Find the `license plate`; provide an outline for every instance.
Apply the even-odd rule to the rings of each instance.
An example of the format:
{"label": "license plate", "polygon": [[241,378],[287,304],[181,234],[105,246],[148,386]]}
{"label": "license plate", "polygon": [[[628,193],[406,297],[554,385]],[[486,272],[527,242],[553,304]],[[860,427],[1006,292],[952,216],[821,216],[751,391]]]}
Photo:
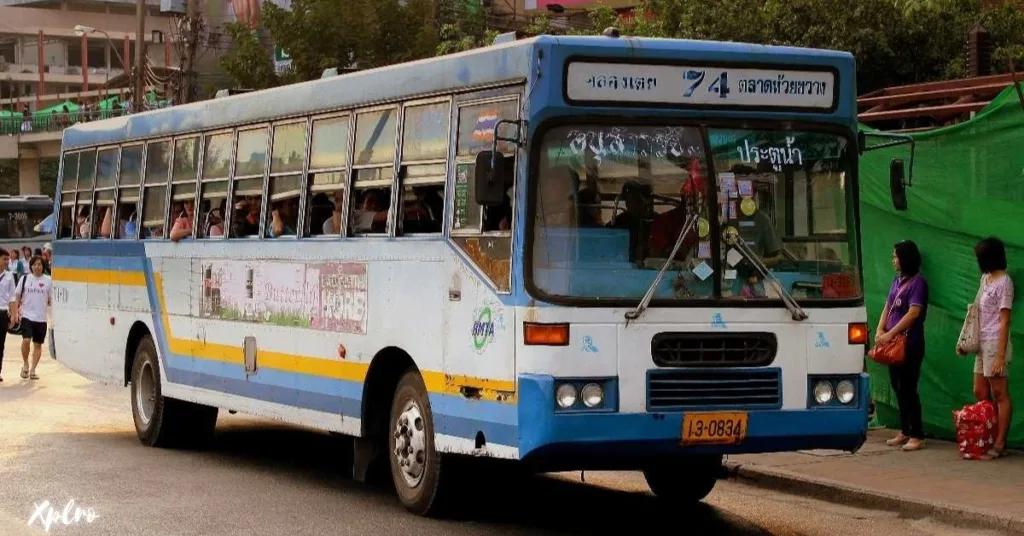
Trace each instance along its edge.
{"label": "license plate", "polygon": [[748,416],[745,412],[717,413],[691,413],[685,414],[682,429],[682,445],[705,444],[738,444],[746,437]]}

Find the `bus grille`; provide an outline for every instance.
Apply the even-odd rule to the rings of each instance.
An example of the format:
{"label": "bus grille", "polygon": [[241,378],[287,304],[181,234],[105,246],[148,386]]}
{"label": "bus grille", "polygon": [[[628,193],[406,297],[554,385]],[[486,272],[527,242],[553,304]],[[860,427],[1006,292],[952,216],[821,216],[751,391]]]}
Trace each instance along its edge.
{"label": "bus grille", "polygon": [[744,408],[763,409],[780,407],[782,398],[781,391],[780,369],[724,370],[652,370],[648,372],[648,411],[681,410],[700,408]]}
{"label": "bus grille", "polygon": [[673,333],[659,333],[652,338],[651,349],[653,361],[657,367],[754,367],[767,366],[773,362],[777,351],[777,337],[771,333],[723,333],[675,332]]}

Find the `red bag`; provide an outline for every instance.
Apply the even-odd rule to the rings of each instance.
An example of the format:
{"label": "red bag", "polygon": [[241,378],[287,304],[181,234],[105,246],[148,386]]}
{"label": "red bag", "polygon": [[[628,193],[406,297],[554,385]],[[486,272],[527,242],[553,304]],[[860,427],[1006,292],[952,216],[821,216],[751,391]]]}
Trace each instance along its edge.
{"label": "red bag", "polygon": [[994,446],[994,436],[997,424],[995,406],[989,401],[983,401],[973,404],[965,405],[961,410],[953,411],[954,425],[956,429],[958,448],[963,459],[979,459],[988,452]]}

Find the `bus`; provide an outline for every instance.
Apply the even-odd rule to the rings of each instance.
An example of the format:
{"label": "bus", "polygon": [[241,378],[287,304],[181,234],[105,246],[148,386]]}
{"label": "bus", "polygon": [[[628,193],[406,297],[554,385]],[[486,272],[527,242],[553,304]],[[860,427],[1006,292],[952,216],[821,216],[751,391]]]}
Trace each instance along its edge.
{"label": "bus", "polygon": [[43,195],[0,195],[0,247],[6,250],[15,249],[20,250],[24,247],[28,247],[34,251],[41,248],[53,239],[53,211],[54,203],[51,197]]}
{"label": "bus", "polygon": [[64,131],[57,205],[65,222],[84,210],[97,217],[55,242],[52,352],[58,361],[87,378],[128,387],[138,438],[150,447],[202,444],[211,439],[220,410],[253,414],[352,437],[353,478],[388,471],[405,509],[431,516],[455,504],[474,458],[508,460],[531,472],[613,469],[642,471],[654,494],[677,503],[702,501],[720,478],[724,455],[815,449],[858,450],[866,440],[870,380],[863,372],[867,335],[860,253],[855,85],[855,58],[842,52],[745,44],[625,37],[610,29],[603,36],[505,38],[486,48],[74,126]]}

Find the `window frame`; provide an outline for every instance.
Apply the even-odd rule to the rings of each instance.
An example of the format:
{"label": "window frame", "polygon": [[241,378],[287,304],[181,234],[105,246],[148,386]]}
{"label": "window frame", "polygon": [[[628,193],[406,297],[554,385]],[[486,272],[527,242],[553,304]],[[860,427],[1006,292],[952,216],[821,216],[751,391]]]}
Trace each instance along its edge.
{"label": "window frame", "polygon": [[[471,237],[475,236],[490,237],[498,236],[503,237],[514,236],[514,231],[518,218],[518,199],[520,186],[517,171],[521,166],[518,147],[511,155],[513,159],[512,216],[508,231],[483,231],[484,211],[481,206],[479,220],[475,228],[471,229],[464,228],[454,229],[455,209],[455,196],[452,195],[450,200],[446,199],[446,209],[450,214],[446,226],[451,236],[460,237]],[[458,150],[460,114],[462,109],[477,106],[499,103],[514,102],[517,110],[517,120],[521,120],[522,112],[522,93],[509,94],[467,99],[463,101],[456,101],[453,111],[455,122],[453,126],[453,144],[450,150],[452,164],[450,172],[453,185],[459,164],[475,164],[476,155],[459,157]],[[474,181],[473,177],[468,177],[469,182]],[[474,199],[470,199],[469,203],[475,203]]]}
{"label": "window frame", "polygon": [[[55,235],[55,240],[74,240],[74,227],[76,223],[76,211],[78,176],[78,170],[80,166],[80,159],[82,150],[78,150],[66,151],[61,154],[60,167],[60,187],[56,193],[59,197],[59,203],[58,212],[56,216]],[[62,224],[61,213],[65,207],[70,207],[71,211],[71,223],[72,231],[70,236],[61,239]],[[67,183],[67,170],[65,166],[67,158],[74,154],[75,162],[75,170],[73,187],[69,190],[64,190]],[[66,198],[70,195],[70,201]]]}
{"label": "window frame", "polygon": [[[91,240],[93,227],[95,223],[96,214],[94,214],[96,177],[99,147],[94,146],[83,149],[78,152],[78,165],[76,175],[76,185],[74,207],[72,214],[72,240]],[[80,199],[85,191],[80,189],[81,161],[82,154],[93,152],[92,179],[92,185],[88,192],[88,206],[90,207],[89,226],[89,232],[88,236],[75,237],[80,230],[77,222],[77,218],[80,208],[83,204]]]}
{"label": "window frame", "polygon": [[[122,145],[106,145],[96,147],[96,169],[94,175],[94,184],[92,200],[92,206],[98,207],[98,196],[101,191],[113,190],[112,206],[113,210],[111,216],[111,225],[110,236],[104,238],[110,241],[115,233],[115,220],[117,213],[120,171]],[[113,185],[109,187],[99,188],[98,186],[99,156],[101,152],[112,149],[115,150],[116,157],[114,169]],[[94,219],[91,226],[91,234],[93,229],[98,229],[98,225],[102,225],[102,219],[98,222]],[[104,239],[103,237],[94,237],[90,235],[89,239]]]}
{"label": "window frame", "polygon": [[[200,132],[196,134],[188,134],[172,138],[171,150],[169,163],[168,206],[168,223],[166,232],[168,239],[176,217],[169,212],[174,205],[174,186],[192,183],[195,187],[192,196],[194,208],[198,208],[199,190],[199,184],[198,180],[202,170],[202,159],[205,147],[204,138]],[[178,142],[193,139],[198,145],[196,153],[196,165],[195,176],[190,181],[184,180],[175,182],[174,177],[175,172],[174,168]],[[192,225],[192,235],[189,239],[194,239],[196,234],[196,222],[198,218],[198,211],[194,209]]]}
{"label": "window frame", "polygon": [[[310,116],[308,119],[306,159],[304,165],[303,179],[304,183],[301,207],[302,211],[300,225],[304,229],[302,239],[323,240],[340,240],[348,237],[348,218],[350,213],[351,193],[351,185],[354,177],[352,167],[354,160],[356,114],[354,110],[349,109],[332,113]],[[311,236],[312,230],[308,221],[308,205],[312,189],[311,178],[314,173],[342,173],[343,205],[339,233],[335,234]],[[318,168],[312,167],[312,147],[314,128],[317,121],[334,119],[345,118],[348,126],[347,145],[344,163],[341,167],[333,166]],[[323,190],[332,192],[335,190]]]}
{"label": "window frame", "polygon": [[[232,131],[234,131],[230,165],[228,201],[229,214],[226,215],[224,237],[229,240],[249,239],[262,239],[265,231],[265,220],[267,212],[266,194],[267,190],[267,175],[270,163],[271,135],[270,121],[236,127]],[[231,229],[233,223],[235,199],[237,184],[238,180],[252,180],[253,179],[262,178],[260,219],[258,235],[232,236]],[[238,160],[239,137],[244,133],[261,130],[265,130],[264,163],[262,175],[256,174],[236,176],[236,171]]]}
{"label": "window frame", "polygon": [[[416,180],[412,182],[413,186],[423,185],[430,186],[440,185],[442,189],[441,195],[443,200],[440,231],[436,233],[404,233],[404,217],[400,220],[397,212],[394,218],[394,237],[405,236],[415,237],[422,236],[445,236],[448,189],[448,178],[452,168],[452,148],[457,142],[457,136],[453,139],[452,111],[456,108],[454,94],[445,96],[405,101],[401,105],[399,132],[396,142],[396,168],[394,182],[393,206],[398,206],[404,212],[402,204],[404,193],[404,188],[407,183],[403,174],[403,170],[411,166],[424,165],[443,165],[444,169],[438,180]],[[425,107],[443,103],[448,105],[447,145],[444,157],[435,159],[407,160],[404,153],[406,112],[410,108]]]}
{"label": "window frame", "polygon": [[125,148],[141,147],[139,184],[134,186],[136,188],[138,197],[135,203],[135,212],[141,220],[141,214],[139,210],[141,206],[144,182],[145,167],[146,141],[142,141],[135,143],[119,144],[118,153],[117,174],[115,180],[115,210],[112,217],[111,230],[111,240],[138,240],[138,236],[141,222],[136,222],[135,233],[133,237],[115,238],[114,234],[120,229],[121,191],[126,188],[132,188],[132,185],[124,186],[121,183],[123,156]]}
{"label": "window frame", "polygon": [[[404,107],[401,101],[388,104],[356,109],[352,110],[352,129],[351,133],[352,147],[348,160],[350,164],[348,171],[347,183],[348,187],[345,194],[346,206],[343,216],[345,220],[344,230],[347,237],[394,237],[397,212],[395,208],[397,196],[396,186],[399,161],[399,156],[404,116]],[[360,187],[363,189],[382,188],[386,187],[390,189],[390,200],[386,222],[385,231],[381,233],[355,233],[350,228],[349,221],[352,211],[351,203],[353,191],[356,187],[356,176],[361,169],[385,169],[390,166],[392,170],[392,177],[390,182],[387,186],[383,185],[383,180],[379,179],[372,185]],[[356,164],[355,153],[357,137],[358,121],[360,115],[376,112],[393,109],[396,113],[395,138],[395,146],[390,164],[381,163],[373,164]],[[380,181],[380,185],[375,184]]]}
{"label": "window frame", "polygon": [[[144,150],[140,185],[142,189],[139,201],[141,210],[139,214],[139,218],[137,236],[140,235],[142,230],[145,226],[144,214],[145,208],[145,191],[147,187],[156,187],[161,185],[165,187],[165,191],[163,207],[163,223],[164,229],[163,236],[159,238],[141,238],[142,240],[153,241],[164,241],[169,240],[168,217],[170,202],[170,182],[173,164],[173,137],[163,137],[143,140]],[[168,143],[169,147],[168,152],[168,164],[164,182],[161,184],[156,184],[146,185],[146,178],[148,170],[149,158],[149,146],[160,143]]]}
{"label": "window frame", "polygon": [[[202,240],[224,240],[228,238],[232,205],[229,201],[232,197],[232,176],[234,169],[234,156],[236,144],[236,128],[225,128],[200,133],[202,144],[199,157],[199,168],[197,172],[197,209],[201,208],[203,200],[204,187],[209,184],[222,182],[226,184],[225,197],[225,207],[222,215],[223,219],[224,233],[218,237],[203,236],[195,239]],[[227,174],[223,178],[219,177],[206,179],[204,175],[208,145],[207,141],[211,138],[227,134],[230,139]],[[196,221],[194,229],[196,229],[202,221],[200,211],[196,210]]]}
{"label": "window frame", "polygon": [[[271,185],[274,178],[298,176],[299,180],[299,204],[296,222],[296,235],[283,235],[279,237],[267,237],[275,240],[288,239],[297,240],[302,236],[304,209],[306,176],[305,171],[308,167],[310,158],[311,124],[311,118],[307,117],[286,119],[270,123],[269,146],[266,160],[267,164],[265,169],[264,202],[266,214],[261,218],[270,218],[270,206],[273,200],[269,198]],[[305,146],[303,155],[302,165],[299,171],[273,172],[273,151],[278,127],[283,126],[297,125],[302,124],[305,128],[303,137]],[[261,226],[267,223],[262,221]]]}

